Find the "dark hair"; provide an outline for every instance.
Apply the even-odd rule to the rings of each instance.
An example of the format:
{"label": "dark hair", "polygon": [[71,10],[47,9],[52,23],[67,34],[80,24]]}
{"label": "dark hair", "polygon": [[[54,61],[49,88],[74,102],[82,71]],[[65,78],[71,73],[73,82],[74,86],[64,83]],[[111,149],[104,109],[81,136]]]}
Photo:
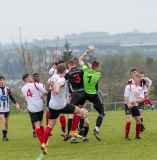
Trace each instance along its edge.
{"label": "dark hair", "polygon": [[0,76],[0,80],[2,79],[6,79],[2,76]]}
{"label": "dark hair", "polygon": [[40,76],[39,75],[38,73],[34,73],[33,76],[34,77],[36,75]]}
{"label": "dark hair", "polygon": [[133,68],[135,69],[131,69],[131,72],[137,71],[137,69]]}
{"label": "dark hair", "polygon": [[64,61],[59,61],[58,64],[66,63]]}
{"label": "dark hair", "polygon": [[4,76],[0,76],[0,80],[3,79],[5,80]]}
{"label": "dark hair", "polygon": [[144,74],[143,70],[142,72],[141,70],[140,74]]}
{"label": "dark hair", "polygon": [[57,66],[57,74],[63,74],[66,69],[66,65],[64,64],[60,64],[58,65]]}
{"label": "dark hair", "polygon": [[30,74],[29,74],[25,74],[25,76],[24,74],[22,78],[23,80],[24,82],[25,80],[29,75],[30,77]]}

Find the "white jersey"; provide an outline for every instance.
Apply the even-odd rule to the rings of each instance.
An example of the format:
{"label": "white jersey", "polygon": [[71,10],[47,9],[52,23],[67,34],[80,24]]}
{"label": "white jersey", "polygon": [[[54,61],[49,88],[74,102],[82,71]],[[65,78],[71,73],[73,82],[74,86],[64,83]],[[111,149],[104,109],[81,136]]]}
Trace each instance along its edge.
{"label": "white jersey", "polygon": [[128,84],[130,84],[134,83],[134,79],[132,77],[128,82]]}
{"label": "white jersey", "polygon": [[[45,89],[45,85],[43,83],[39,82],[38,84],[43,88]],[[43,96],[42,92],[41,94],[40,92],[41,98]]]}
{"label": "white jersey", "polygon": [[23,95],[25,98],[27,102],[28,106],[28,110],[31,112],[39,112],[43,110],[44,109],[44,105],[42,100],[41,98],[41,94],[44,94],[46,91],[41,85],[35,82],[33,83],[28,83],[23,86],[21,90]]}
{"label": "white jersey", "polygon": [[52,67],[49,71],[49,73],[51,76],[57,74],[57,69]]}
{"label": "white jersey", "polygon": [[[128,97],[128,103],[132,103],[131,102],[140,98],[144,98],[144,91],[142,87],[138,86],[137,86],[134,84],[130,84],[126,86],[125,90],[124,97]],[[134,104],[137,106],[138,106],[138,103]]]}
{"label": "white jersey", "polygon": [[[49,103],[49,107],[52,109],[58,110],[64,108],[66,105],[66,96],[67,92],[66,91],[66,83],[65,78],[60,75],[56,74],[58,75],[53,75],[50,79],[49,77],[48,83],[50,84],[51,88],[51,98]],[[56,95],[53,94],[53,92],[56,88],[56,84],[59,82],[61,87],[60,88],[60,92]]]}
{"label": "white jersey", "polygon": [[[51,68],[49,71],[49,73],[51,76],[56,75],[57,75],[57,69],[55,68]],[[66,86],[67,94],[69,90],[68,85],[68,81],[66,79],[66,84],[65,84]],[[68,73],[70,71],[66,69],[66,73]],[[51,86],[48,88],[51,89]],[[52,77],[48,78],[51,79],[51,78]],[[48,84],[50,84],[49,82]],[[48,81],[49,81],[49,80],[48,79]]]}
{"label": "white jersey", "polygon": [[[151,87],[152,83],[152,80],[147,77],[142,78],[147,82],[148,82],[148,83]],[[148,86],[144,85],[144,92],[147,92],[147,87]]]}

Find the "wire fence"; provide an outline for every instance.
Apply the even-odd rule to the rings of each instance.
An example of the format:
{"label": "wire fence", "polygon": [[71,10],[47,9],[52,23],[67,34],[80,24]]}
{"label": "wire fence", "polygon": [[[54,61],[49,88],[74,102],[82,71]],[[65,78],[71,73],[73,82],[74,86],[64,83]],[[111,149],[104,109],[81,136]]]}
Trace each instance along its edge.
{"label": "wire fence", "polygon": [[[116,111],[120,110],[124,110],[124,102],[104,102],[104,107],[105,111],[114,111],[112,110]],[[15,114],[27,114],[28,112],[27,104],[23,103],[25,104],[21,104],[19,105],[20,107],[20,112],[18,109],[17,111],[15,105],[10,105],[10,113]],[[92,103],[87,103],[86,108],[89,112],[94,112],[95,110]],[[157,106],[157,101],[152,101],[154,108],[154,110]],[[148,109],[146,103],[144,109],[146,110]],[[46,112],[47,107],[45,106],[44,108]]]}

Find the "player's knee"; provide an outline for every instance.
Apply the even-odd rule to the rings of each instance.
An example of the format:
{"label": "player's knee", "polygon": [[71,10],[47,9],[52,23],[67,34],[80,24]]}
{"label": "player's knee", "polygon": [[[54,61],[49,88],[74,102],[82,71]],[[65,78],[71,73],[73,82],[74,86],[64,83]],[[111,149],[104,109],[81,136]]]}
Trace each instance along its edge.
{"label": "player's knee", "polygon": [[100,115],[98,116],[101,116],[103,119],[104,117],[106,114],[103,112],[102,112],[98,114]]}
{"label": "player's knee", "polygon": [[103,120],[104,116],[101,114],[99,114],[99,118],[100,116]]}
{"label": "player's knee", "polygon": [[84,121],[84,125],[85,127],[89,127],[89,121]]}
{"label": "player's knee", "polygon": [[130,123],[132,122],[132,118],[127,118],[127,122]]}
{"label": "player's knee", "polygon": [[2,125],[7,125],[7,121],[5,120],[3,120],[2,123]]}

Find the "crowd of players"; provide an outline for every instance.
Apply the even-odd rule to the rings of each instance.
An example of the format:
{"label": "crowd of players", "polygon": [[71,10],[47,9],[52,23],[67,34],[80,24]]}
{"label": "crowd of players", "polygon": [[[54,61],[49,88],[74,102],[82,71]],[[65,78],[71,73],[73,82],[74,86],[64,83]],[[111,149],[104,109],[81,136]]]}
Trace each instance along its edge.
{"label": "crowd of players", "polygon": [[[43,155],[44,154],[48,154],[47,148],[48,144],[48,140],[56,123],[58,116],[60,119],[61,127],[62,131],[61,136],[63,136],[66,142],[69,138],[71,143],[79,143],[75,138],[76,137],[82,138],[84,142],[88,141],[87,136],[89,129],[89,123],[87,115],[87,110],[85,109],[86,101],[93,103],[93,105],[98,114],[95,127],[91,133],[96,137],[97,140],[101,141],[99,134],[99,129],[102,123],[103,119],[105,115],[104,110],[104,106],[102,101],[100,92],[98,90],[98,82],[101,77],[101,73],[99,71],[102,63],[98,60],[92,60],[90,67],[84,64],[83,60],[88,53],[94,50],[94,46],[89,46],[88,50],[83,54],[79,58],[79,63],[82,68],[76,68],[76,60],[68,60],[68,71],[64,62],[60,61],[56,58],[55,63],[50,70],[49,73],[52,76],[47,80],[50,85],[48,92],[45,90],[45,86],[40,81],[38,73],[34,73],[33,78],[30,74],[26,74],[22,77],[25,84],[22,88],[21,91],[26,100],[28,105],[28,109],[33,129],[33,136],[38,138],[40,142]],[[136,139],[141,139],[140,134],[142,132],[146,129],[143,124],[142,112],[144,108],[144,101],[150,101],[148,97],[150,90],[152,82],[148,77],[144,77],[143,73],[138,74],[136,69],[132,69],[131,72],[133,78],[128,81],[128,85],[126,86],[124,95],[125,105],[125,110],[127,121],[125,128],[125,140],[131,140],[128,135],[129,135],[130,127],[133,116],[136,122]],[[2,76],[0,76],[0,118],[2,125],[3,140],[8,142],[7,134],[7,130],[9,113],[9,109],[8,96],[16,106],[17,109],[20,109],[19,105],[12,96],[9,88],[5,86],[5,78]],[[41,120],[43,120],[44,104],[46,102],[48,109],[46,113],[46,123],[47,125],[45,129]],[[68,114],[67,131],[66,130],[66,119],[64,114]]]}

